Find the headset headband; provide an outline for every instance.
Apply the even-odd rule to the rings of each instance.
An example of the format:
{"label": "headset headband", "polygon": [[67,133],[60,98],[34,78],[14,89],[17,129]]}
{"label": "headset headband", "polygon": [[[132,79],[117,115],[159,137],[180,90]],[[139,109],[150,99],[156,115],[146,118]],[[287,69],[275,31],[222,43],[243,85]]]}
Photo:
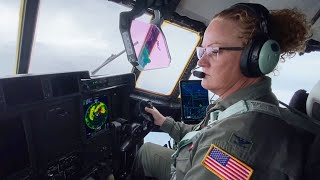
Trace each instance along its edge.
{"label": "headset headband", "polygon": [[263,5],[254,3],[239,3],[232,6],[230,7],[233,8],[238,8],[246,10],[253,13],[257,18],[259,18],[260,29],[261,33],[263,33],[269,37],[270,33],[269,28],[269,13],[268,9],[266,9]]}

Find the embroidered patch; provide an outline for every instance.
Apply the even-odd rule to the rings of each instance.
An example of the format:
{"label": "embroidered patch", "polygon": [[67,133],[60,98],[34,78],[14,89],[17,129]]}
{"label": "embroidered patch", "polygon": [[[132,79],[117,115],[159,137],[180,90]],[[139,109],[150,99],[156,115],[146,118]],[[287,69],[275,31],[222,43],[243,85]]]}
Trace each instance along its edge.
{"label": "embroidered patch", "polygon": [[241,180],[249,180],[253,172],[253,169],[236,158],[232,156],[218,147],[216,145],[212,144],[203,160],[201,164],[213,173],[219,177],[224,180],[235,180],[233,179]]}
{"label": "embroidered patch", "polygon": [[251,148],[253,144],[252,142],[245,139],[241,137],[234,133],[233,133],[230,138],[229,141],[232,144],[234,144],[242,148],[247,151],[249,151]]}

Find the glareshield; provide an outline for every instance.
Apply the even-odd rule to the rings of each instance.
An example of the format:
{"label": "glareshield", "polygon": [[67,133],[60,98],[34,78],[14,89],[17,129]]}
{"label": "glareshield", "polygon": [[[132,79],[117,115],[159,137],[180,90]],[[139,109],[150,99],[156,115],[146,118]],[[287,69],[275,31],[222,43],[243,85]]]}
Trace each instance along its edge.
{"label": "glareshield", "polygon": [[135,52],[137,56],[139,66],[135,66],[141,71],[144,70],[157,69],[162,68],[169,67],[171,60],[166,40],[162,32],[156,25],[150,24],[136,20],[133,20],[130,30],[132,41],[134,45]]}

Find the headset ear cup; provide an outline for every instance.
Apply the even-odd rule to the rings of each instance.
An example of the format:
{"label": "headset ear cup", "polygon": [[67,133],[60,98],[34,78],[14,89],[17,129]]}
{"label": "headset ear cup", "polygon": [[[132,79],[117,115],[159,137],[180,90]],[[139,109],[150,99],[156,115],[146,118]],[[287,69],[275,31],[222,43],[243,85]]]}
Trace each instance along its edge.
{"label": "headset ear cup", "polygon": [[240,61],[240,69],[243,75],[247,77],[250,77],[249,68],[249,61],[250,63],[249,58],[250,50],[252,46],[252,42],[251,42],[246,46],[245,46],[241,54]]}
{"label": "headset ear cup", "polygon": [[258,77],[262,75],[263,75],[259,67],[259,56],[260,50],[263,45],[263,44],[265,41],[260,38],[254,38],[245,48],[241,57],[240,65],[242,73],[246,76],[249,77]]}
{"label": "headset ear cup", "polygon": [[279,60],[280,54],[281,53],[279,44],[276,41],[272,40],[267,40],[263,45],[261,48],[259,55],[259,67],[260,71],[264,74],[268,74],[268,73],[272,72],[277,65]]}

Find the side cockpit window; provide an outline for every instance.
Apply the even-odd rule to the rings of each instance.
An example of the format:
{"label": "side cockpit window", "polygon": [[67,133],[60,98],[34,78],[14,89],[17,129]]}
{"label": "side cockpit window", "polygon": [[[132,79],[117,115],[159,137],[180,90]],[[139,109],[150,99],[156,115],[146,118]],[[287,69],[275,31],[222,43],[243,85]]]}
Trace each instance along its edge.
{"label": "side cockpit window", "polygon": [[167,68],[156,69],[147,71],[142,71],[137,81],[136,88],[163,95],[171,95],[172,92],[183,72],[189,63],[194,53],[194,49],[198,44],[200,40],[200,37],[198,33],[188,29],[166,22],[164,22],[161,27],[163,32],[166,37],[167,42],[171,57],[171,62],[169,67]]}

